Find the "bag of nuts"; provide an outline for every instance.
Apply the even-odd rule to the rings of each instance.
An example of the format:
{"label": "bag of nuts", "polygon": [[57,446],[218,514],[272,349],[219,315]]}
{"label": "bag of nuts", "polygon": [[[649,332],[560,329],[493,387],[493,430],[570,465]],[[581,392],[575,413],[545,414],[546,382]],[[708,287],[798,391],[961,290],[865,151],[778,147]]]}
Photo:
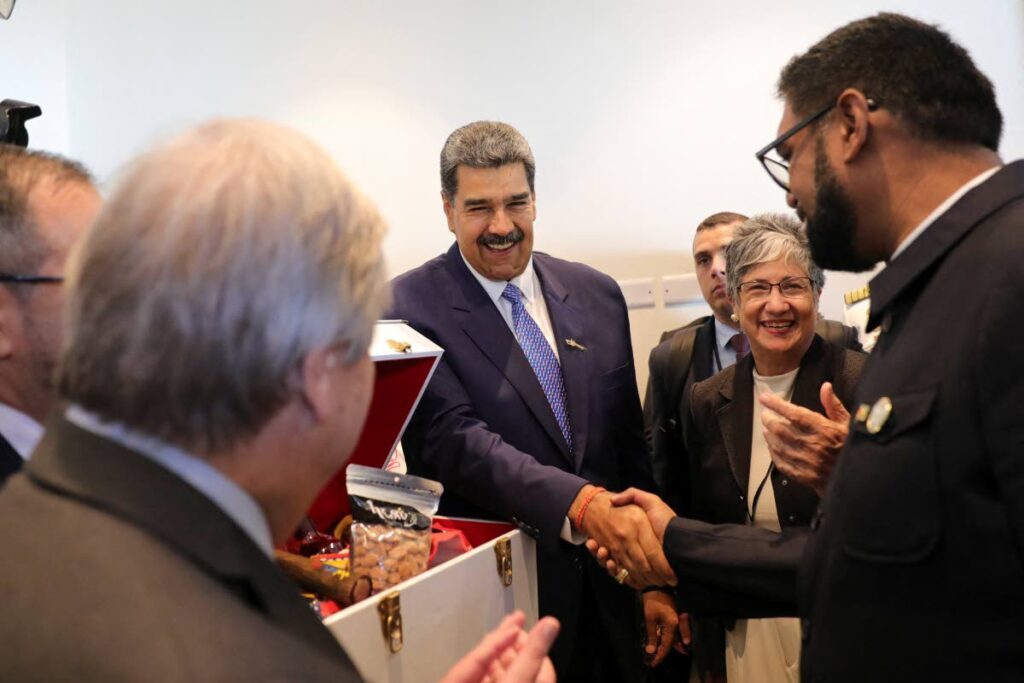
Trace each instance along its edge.
{"label": "bag of nuts", "polygon": [[346,469],[346,480],[352,516],[351,535],[351,571],[353,576],[369,576],[374,594],[387,589],[426,570],[431,546],[431,524],[438,507],[443,488],[439,482],[419,477],[358,465],[349,465]]}

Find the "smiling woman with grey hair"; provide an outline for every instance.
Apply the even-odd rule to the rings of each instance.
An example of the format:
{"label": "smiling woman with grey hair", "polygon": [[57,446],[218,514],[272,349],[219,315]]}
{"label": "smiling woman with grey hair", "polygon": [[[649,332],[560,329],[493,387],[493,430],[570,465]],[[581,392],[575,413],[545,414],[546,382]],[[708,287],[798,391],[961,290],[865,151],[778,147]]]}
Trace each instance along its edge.
{"label": "smiling woman with grey hair", "polygon": [[[686,457],[689,467],[689,509],[677,510],[678,514],[709,522],[750,524],[779,531],[783,528],[808,525],[819,499],[815,491],[781,474],[772,464],[762,425],[762,407],[757,397],[769,391],[794,404],[823,413],[822,396],[850,405],[865,355],[833,345],[815,333],[819,299],[825,275],[812,261],[804,229],[794,218],[776,213],[751,217],[736,230],[727,250],[727,289],[735,312],[733,316],[749,342],[750,352],[735,365],[694,386],[690,400],[691,418],[686,434]],[[781,683],[799,680],[800,625],[797,619],[738,620],[723,632],[724,624],[698,618],[694,619],[694,645],[699,659],[712,671],[725,671],[730,683],[758,682]],[[828,382],[833,390],[821,389]]]}

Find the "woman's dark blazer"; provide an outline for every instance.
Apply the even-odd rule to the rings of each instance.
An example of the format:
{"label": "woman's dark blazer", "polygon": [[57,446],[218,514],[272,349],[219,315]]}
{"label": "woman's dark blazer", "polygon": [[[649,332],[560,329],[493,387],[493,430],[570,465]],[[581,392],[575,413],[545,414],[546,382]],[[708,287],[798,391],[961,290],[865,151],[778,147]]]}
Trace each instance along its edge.
{"label": "woman's dark blazer", "polygon": [[[685,431],[685,452],[678,454],[687,460],[686,467],[677,468],[687,473],[684,489],[673,491],[667,499],[679,515],[716,524],[747,523],[747,500],[753,420],[753,357],[749,354],[736,364],[693,386],[690,398],[690,419]],[[817,335],[802,360],[794,384],[791,402],[824,415],[819,389],[824,382],[832,382],[836,395],[851,412],[855,389],[867,354],[834,345]],[[808,526],[820,500],[813,490],[788,478],[772,467],[771,476],[781,527]],[[710,619],[698,614],[691,619],[695,663],[701,673],[709,672],[724,676],[725,628],[731,628],[732,620]]]}

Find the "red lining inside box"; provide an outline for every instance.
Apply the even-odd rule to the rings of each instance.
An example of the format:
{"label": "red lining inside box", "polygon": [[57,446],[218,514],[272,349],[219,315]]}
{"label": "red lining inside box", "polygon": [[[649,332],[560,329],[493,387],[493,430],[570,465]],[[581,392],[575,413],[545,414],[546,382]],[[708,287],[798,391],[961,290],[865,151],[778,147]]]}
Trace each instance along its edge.
{"label": "red lining inside box", "polygon": [[[382,360],[375,362],[375,385],[368,416],[349,463],[378,467],[383,466],[406,423],[437,359],[437,355],[421,357]],[[349,512],[344,466],[332,478],[318,495],[309,511],[308,516],[319,531],[331,534],[337,522]]]}

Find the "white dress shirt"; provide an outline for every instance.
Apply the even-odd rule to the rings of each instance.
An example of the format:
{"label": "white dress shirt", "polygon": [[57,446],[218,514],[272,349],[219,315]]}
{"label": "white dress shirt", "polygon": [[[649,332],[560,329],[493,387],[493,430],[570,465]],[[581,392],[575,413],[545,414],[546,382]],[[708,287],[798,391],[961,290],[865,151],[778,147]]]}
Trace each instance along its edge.
{"label": "white dress shirt", "polygon": [[26,462],[43,436],[43,427],[31,417],[5,404],[0,403],[0,433]]}
{"label": "white dress shirt", "polygon": [[461,256],[470,272],[477,280],[494,303],[514,336],[515,332],[512,316],[512,303],[501,296],[508,283],[514,284],[520,289],[525,310],[534,319],[546,340],[560,362],[560,358],[542,288],[533,268],[532,255],[521,274],[509,281],[489,279],[477,272],[460,251]]}
{"label": "white dress shirt", "polygon": [[215,504],[244,531],[268,557],[273,558],[274,552],[272,538],[267,520],[261,508],[248,493],[207,462],[157,438],[130,429],[120,423],[103,421],[99,417],[77,405],[72,405],[66,409],[66,419],[83,429],[120,444],[144,456],[178,476]]}

